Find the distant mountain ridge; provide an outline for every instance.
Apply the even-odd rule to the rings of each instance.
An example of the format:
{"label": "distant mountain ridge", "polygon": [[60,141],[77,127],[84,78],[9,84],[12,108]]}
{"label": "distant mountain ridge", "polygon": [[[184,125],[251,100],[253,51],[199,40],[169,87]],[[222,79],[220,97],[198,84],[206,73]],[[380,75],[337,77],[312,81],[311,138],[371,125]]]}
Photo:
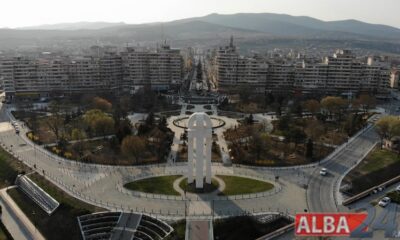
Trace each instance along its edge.
{"label": "distant mountain ridge", "polygon": [[400,39],[400,29],[385,25],[367,23],[356,20],[324,21],[309,17],[303,16],[293,16],[285,14],[261,13],[240,13],[236,14],[223,15],[219,14],[212,14],[194,19],[225,26],[255,30],[279,36],[285,35],[286,36],[307,36],[319,34],[336,32],[341,33],[348,33],[352,34],[370,36],[378,38],[391,38]]}
{"label": "distant mountain ridge", "polygon": [[88,22],[66,23],[36,26],[18,28],[22,30],[101,30],[107,28],[123,28],[127,29],[141,27],[151,27],[163,25],[167,26],[200,21],[212,24],[238,29],[261,32],[265,33],[271,36],[275,36],[279,37],[283,36],[306,37],[331,37],[338,36],[344,33],[351,34],[347,37],[354,37],[367,36],[375,38],[396,39],[400,39],[400,29],[386,25],[365,23],[361,21],[355,20],[323,21],[315,18],[304,16],[293,16],[285,14],[263,13],[242,13],[222,15],[214,13],[203,17],[190,18],[162,23],[132,24],[128,24],[121,22],[114,23],[104,22]]}
{"label": "distant mountain ridge", "polygon": [[258,13],[240,13],[231,15],[212,14],[201,17],[190,18],[161,23],[133,24],[120,23],[90,22],[66,23],[15,29],[0,29],[0,50],[28,50],[34,48],[49,50],[66,49],[73,51],[78,47],[82,49],[95,45],[138,46],[153,46],[167,39],[173,46],[182,48],[191,46],[214,47],[227,44],[231,35],[235,36],[235,42],[240,45],[240,48],[245,50],[287,47],[294,48],[356,48],[395,53],[400,53],[400,29],[384,25],[366,23],[355,20],[329,21],[322,21],[314,18],[301,16],[292,16],[284,14]]}
{"label": "distant mountain ridge", "polygon": [[35,26],[31,26],[18,28],[16,29],[25,30],[81,30],[88,29],[93,30],[111,27],[127,25],[123,22],[118,22],[114,23],[108,22],[93,22],[81,21],[83,22],[68,23],[48,24]]}

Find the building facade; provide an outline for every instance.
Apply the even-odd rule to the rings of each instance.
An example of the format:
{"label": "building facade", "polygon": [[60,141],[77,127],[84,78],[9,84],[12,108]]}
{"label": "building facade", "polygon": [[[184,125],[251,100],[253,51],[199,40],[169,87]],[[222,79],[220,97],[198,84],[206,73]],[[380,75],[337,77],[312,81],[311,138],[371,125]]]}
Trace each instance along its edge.
{"label": "building facade", "polygon": [[392,69],[391,74],[390,83],[390,87],[394,89],[399,89],[400,72],[398,69]]}
{"label": "building facade", "polygon": [[390,87],[390,67],[388,63],[380,61],[374,58],[369,58],[365,61],[359,60],[350,50],[339,50],[332,56],[326,57],[321,61],[317,59],[295,59],[287,60],[277,57],[263,57],[259,56],[251,57],[246,57],[240,56],[231,38],[230,46],[218,49],[213,60],[214,78],[220,92],[228,92],[234,89],[240,90],[241,86],[246,86],[257,92],[288,93],[311,94],[339,94],[350,95],[365,92],[377,94],[387,94]]}
{"label": "building facade", "polygon": [[54,93],[58,95],[90,92],[95,91],[113,92],[120,91],[132,92],[144,86],[150,86],[154,89],[161,90],[166,90],[181,84],[183,71],[183,61],[178,49],[171,49],[168,45],[164,45],[155,51],[128,48],[122,52],[108,51],[99,51],[95,54],[87,56],[41,56],[37,58],[19,57],[6,58],[0,59],[0,79],[7,98],[12,98],[16,96],[29,97],[46,97]]}
{"label": "building facade", "polygon": [[132,48],[128,48],[126,52],[121,53],[124,71],[123,76],[124,87],[129,87],[138,88],[150,84],[153,89],[162,90],[167,90],[172,86],[181,84],[183,71],[183,59],[178,50],[169,48],[169,46],[163,45],[159,50],[155,52],[139,50]]}

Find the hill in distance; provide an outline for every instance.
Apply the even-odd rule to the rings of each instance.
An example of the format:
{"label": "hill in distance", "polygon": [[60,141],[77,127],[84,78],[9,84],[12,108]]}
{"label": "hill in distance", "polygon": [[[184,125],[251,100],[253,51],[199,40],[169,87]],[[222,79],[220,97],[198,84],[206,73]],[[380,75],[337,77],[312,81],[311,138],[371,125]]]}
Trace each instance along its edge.
{"label": "hill in distance", "polygon": [[[115,23],[101,22],[82,22],[35,26],[20,28],[20,30],[101,30],[107,28],[138,29],[151,28],[163,25],[164,27],[173,26],[178,27],[192,23],[194,27],[199,26],[199,21],[226,27],[231,28],[265,33],[271,36],[280,37],[284,36],[301,37],[340,37],[345,33],[349,34],[347,38],[366,36],[375,38],[394,39],[400,39],[400,29],[385,25],[367,23],[355,20],[324,21],[305,16],[293,16],[285,14],[261,13],[238,13],[225,15],[217,14],[212,14],[202,17],[191,18],[162,23],[136,24],[126,24],[122,22]],[[201,31],[207,30],[202,26]],[[208,25],[212,31],[211,25]]]}
{"label": "hill in distance", "polygon": [[31,26],[18,28],[18,29],[23,30],[73,30],[88,29],[93,30],[105,28],[109,27],[122,26],[126,24],[123,22],[112,23],[108,22],[78,22],[74,23],[68,23],[48,24],[36,26]]}
{"label": "hill in distance", "polygon": [[200,46],[213,47],[228,43],[229,36],[233,35],[237,41],[248,49],[257,46],[261,48],[272,47],[296,47],[309,46],[318,47],[322,44],[327,47],[341,47],[371,49],[380,51],[400,53],[400,29],[386,25],[372,24],[354,20],[330,21],[324,21],[309,17],[267,13],[240,13],[228,15],[212,14],[202,17],[190,18],[162,23],[134,24],[98,22],[84,22],[47,25],[15,29],[0,29],[0,49],[9,49],[25,47],[25,49],[38,46],[46,49],[50,46],[73,49],[78,46],[84,48],[88,46],[99,44],[105,45],[148,44],[152,44],[166,40],[170,41],[175,47]]}
{"label": "hill in distance", "polygon": [[322,36],[327,33],[331,34],[336,33],[336,34],[347,33],[354,35],[361,35],[379,38],[387,38],[400,39],[400,29],[385,25],[367,23],[355,20],[328,21],[324,21],[309,17],[303,16],[293,16],[284,14],[262,13],[240,13],[236,14],[225,15],[217,14],[211,14],[203,17],[197,18],[199,20],[220,25],[264,32],[277,36]]}

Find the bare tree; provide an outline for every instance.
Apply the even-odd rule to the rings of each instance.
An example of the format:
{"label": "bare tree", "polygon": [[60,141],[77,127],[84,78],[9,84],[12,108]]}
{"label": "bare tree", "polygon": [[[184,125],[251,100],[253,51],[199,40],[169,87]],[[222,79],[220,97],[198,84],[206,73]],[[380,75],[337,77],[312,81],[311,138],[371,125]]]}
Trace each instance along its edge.
{"label": "bare tree", "polygon": [[142,156],[146,148],[146,144],[144,140],[141,138],[137,136],[128,136],[124,138],[121,145],[121,152],[127,156],[133,156],[135,159],[135,161],[138,165],[140,156]]}
{"label": "bare tree", "polygon": [[57,142],[60,140],[62,133],[63,128],[64,130],[64,119],[61,113],[60,112],[60,105],[56,102],[52,102],[49,107],[49,110],[50,116],[49,116],[45,118],[45,122],[48,127],[53,134],[55,135]]}

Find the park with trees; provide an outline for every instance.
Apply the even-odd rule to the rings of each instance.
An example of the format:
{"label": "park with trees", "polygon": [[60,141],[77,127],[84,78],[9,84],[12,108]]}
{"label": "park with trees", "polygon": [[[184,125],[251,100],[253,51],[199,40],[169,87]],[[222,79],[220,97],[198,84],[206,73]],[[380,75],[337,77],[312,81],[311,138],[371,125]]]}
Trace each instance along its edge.
{"label": "park with trees", "polygon": [[108,99],[104,97],[94,96],[85,100],[88,104],[78,107],[73,105],[66,107],[62,102],[56,101],[50,102],[46,108],[30,112],[30,114],[20,114],[24,111],[15,111],[14,115],[24,121],[31,131],[26,134],[28,138],[44,147],[48,150],[60,156],[73,160],[91,163],[123,165],[155,163],[159,163],[165,161],[167,155],[172,142],[173,134],[167,127],[166,117],[156,116],[151,112],[146,119],[137,126],[133,126],[127,116],[130,109],[127,103],[125,105],[119,103],[128,100],[121,97],[117,103],[112,99]]}
{"label": "park with trees", "polygon": [[[80,98],[80,104],[66,104],[61,101],[53,101],[42,111],[26,111],[29,107],[22,103],[19,107],[25,111],[15,111],[14,115],[25,121],[27,125],[32,131],[27,134],[30,139],[63,157],[79,161],[106,164],[126,164],[161,163],[165,160],[172,142],[173,132],[167,128],[166,115],[153,114],[153,110],[170,110],[176,107],[164,97],[149,89],[144,88],[131,96],[111,97],[87,95]],[[253,95],[244,89],[238,93],[238,101],[221,103],[219,109],[236,110],[243,108],[247,113],[240,125],[227,130],[224,135],[229,144],[230,153],[234,163],[268,166],[283,166],[304,164],[319,161],[328,155],[335,148],[345,142],[363,127],[376,104],[374,96],[362,94],[352,100],[336,96],[307,99],[293,97],[289,99],[285,96],[267,93],[262,96]],[[260,123],[254,120],[252,112],[258,111],[273,111],[272,129],[267,129]],[[126,115],[133,111],[150,113],[146,119],[136,126],[132,126]],[[183,144],[179,146],[177,161],[187,161],[187,148],[183,137]],[[212,156],[213,161],[220,161],[221,155],[214,135],[213,139]]]}
{"label": "park with trees", "polygon": [[391,115],[380,118],[375,124],[375,129],[381,140],[359,165],[349,172],[349,173],[344,179],[344,186],[343,191],[351,195],[359,193],[379,184],[389,180],[390,179],[400,175],[400,144],[399,140],[400,132],[400,118],[397,116],[389,116]]}
{"label": "park with trees", "polygon": [[234,163],[268,166],[284,166],[305,164],[321,160],[333,151],[333,149],[347,141],[352,136],[365,126],[368,118],[373,114],[368,111],[375,106],[375,102],[372,97],[360,95],[360,97],[351,101],[335,96],[328,96],[323,98],[319,101],[315,99],[311,99],[298,102],[294,102],[283,111],[275,113],[276,119],[271,121],[273,126],[272,130],[267,130],[263,124],[253,121],[253,114],[249,114],[239,126],[229,129],[225,132],[225,136],[229,144]]}

